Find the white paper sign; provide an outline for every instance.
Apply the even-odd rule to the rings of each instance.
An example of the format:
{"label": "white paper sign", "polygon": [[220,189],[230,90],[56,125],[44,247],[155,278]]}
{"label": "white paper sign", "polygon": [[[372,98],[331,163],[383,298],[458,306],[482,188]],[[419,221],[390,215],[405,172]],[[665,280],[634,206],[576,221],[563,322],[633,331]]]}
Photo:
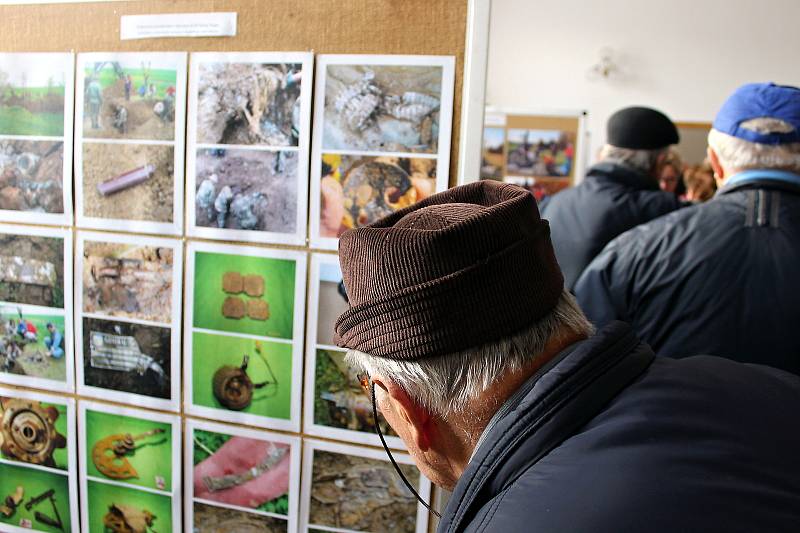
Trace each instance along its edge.
{"label": "white paper sign", "polygon": [[121,40],[173,37],[205,37],[236,36],[237,12],[214,12],[212,13],[194,13],[121,16],[120,29],[120,36]]}

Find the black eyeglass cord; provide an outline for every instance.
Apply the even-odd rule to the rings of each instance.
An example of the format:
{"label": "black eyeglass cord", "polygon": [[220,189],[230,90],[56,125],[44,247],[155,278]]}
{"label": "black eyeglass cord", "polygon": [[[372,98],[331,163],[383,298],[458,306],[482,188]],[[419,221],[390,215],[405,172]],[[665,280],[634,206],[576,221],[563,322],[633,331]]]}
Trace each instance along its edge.
{"label": "black eyeglass cord", "polygon": [[439,518],[441,518],[441,514],[432,508],[418,493],[413,486],[404,475],[388,447],[379,426],[376,402],[375,383],[370,381],[371,390],[372,408],[375,428],[383,447],[396,471],[408,489],[425,508],[430,512]]}

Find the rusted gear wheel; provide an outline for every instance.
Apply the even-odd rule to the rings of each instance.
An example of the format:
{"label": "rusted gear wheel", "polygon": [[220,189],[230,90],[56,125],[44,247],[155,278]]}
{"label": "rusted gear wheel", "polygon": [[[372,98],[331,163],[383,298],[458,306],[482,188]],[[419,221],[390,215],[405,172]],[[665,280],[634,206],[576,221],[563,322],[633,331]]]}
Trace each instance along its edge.
{"label": "rusted gear wheel", "polygon": [[54,406],[42,407],[39,402],[20,399],[2,399],[3,411],[0,432],[2,439],[0,450],[6,455],[28,463],[49,466],[56,466],[53,457],[54,450],[66,447],[66,440],[64,436],[58,433],[55,427],[55,422],[59,415],[58,411]]}
{"label": "rusted gear wheel", "polygon": [[251,403],[253,394],[254,384],[244,370],[240,367],[228,366],[227,365],[218,369],[213,376],[213,394],[222,405],[231,410],[240,410],[244,409]]}

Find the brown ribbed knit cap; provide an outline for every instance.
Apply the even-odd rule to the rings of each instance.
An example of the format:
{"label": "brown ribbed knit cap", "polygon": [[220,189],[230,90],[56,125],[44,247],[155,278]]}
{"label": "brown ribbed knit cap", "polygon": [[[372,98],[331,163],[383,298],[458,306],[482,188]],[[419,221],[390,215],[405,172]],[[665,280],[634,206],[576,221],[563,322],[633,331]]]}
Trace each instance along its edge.
{"label": "brown ribbed knit cap", "polygon": [[351,307],[335,323],[337,345],[393,360],[413,360],[446,354],[481,345],[515,333],[542,317],[556,305],[563,287],[563,278],[553,253],[548,223],[540,218],[534,196],[521,187],[487,180],[457,187],[435,195],[367,226],[344,233],[339,241],[339,255],[345,286]]}

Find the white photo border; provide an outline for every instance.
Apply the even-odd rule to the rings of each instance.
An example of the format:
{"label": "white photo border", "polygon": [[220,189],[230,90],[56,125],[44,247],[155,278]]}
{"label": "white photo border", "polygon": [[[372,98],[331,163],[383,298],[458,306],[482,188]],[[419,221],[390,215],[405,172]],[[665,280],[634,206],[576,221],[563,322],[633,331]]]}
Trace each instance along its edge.
{"label": "white photo border", "polygon": [[[317,450],[384,461],[388,464],[391,464],[388,457],[383,450],[339,443],[304,438],[303,448],[302,479],[301,483],[300,530],[306,532],[309,527],[318,528],[319,526],[310,523],[310,501],[311,495],[314,451]],[[424,533],[428,532],[429,512],[421,503],[417,502],[416,527],[416,533]],[[430,501],[432,484],[420,471],[419,478],[419,483],[416,488],[421,498],[426,501]],[[398,464],[406,464],[415,466],[409,454],[396,452],[393,455]],[[322,529],[333,531],[350,531],[346,529],[322,525]]]}
{"label": "white photo border", "polygon": [[[77,87],[75,133],[75,196],[76,225],[83,228],[116,231],[134,232],[181,236],[183,228],[185,126],[187,75],[187,52],[89,52],[78,54],[76,70],[78,74]],[[84,77],[81,75],[87,62],[109,61],[123,57],[141,57],[145,56],[157,56],[166,60],[174,60],[176,64],[175,135],[172,141],[139,139],[119,139],[85,138],[83,132],[84,100]],[[94,217],[84,215],[83,167],[83,147],[84,143],[97,144],[113,144],[169,146],[173,147],[173,207],[172,222],[158,222],[141,220]]]}
{"label": "white photo border", "polygon": [[103,483],[111,485],[120,486],[137,491],[156,493],[171,498],[173,533],[180,533],[182,518],[182,504],[181,497],[183,492],[181,471],[182,435],[182,422],[180,416],[109,404],[80,399],[78,403],[78,441],[81,451],[79,455],[80,497],[80,531],[89,531],[88,494],[88,460],[89,448],[86,442],[86,412],[90,410],[106,414],[119,415],[171,425],[172,448],[171,453],[171,490],[169,494],[165,491],[158,491],[124,483],[110,482],[92,477],[91,482]]}
{"label": "white photo border", "polygon": [[[309,239],[311,247],[324,250],[336,250],[338,246],[338,238],[320,236],[321,201],[320,197],[321,163],[323,154],[334,153],[343,155],[397,157],[413,159],[436,159],[436,193],[446,190],[449,184],[450,158],[454,104],[455,56],[408,55],[330,54],[317,55],[315,82],[315,96],[313,121],[314,125],[312,142],[310,178],[310,194]],[[327,67],[332,65],[379,66],[422,66],[442,68],[442,81],[441,85],[438,151],[434,154],[406,152],[381,152],[357,150],[326,150],[323,146],[325,95],[327,76]]]}
{"label": "white photo border", "polygon": [[[188,105],[186,179],[186,232],[189,236],[207,239],[269,244],[305,245],[307,232],[309,157],[311,118],[311,107],[314,67],[314,52],[199,52],[191,54]],[[255,145],[210,145],[197,142],[197,128],[199,67],[203,63],[248,63],[271,64],[302,63],[302,75],[300,101],[300,126],[297,147],[286,147]],[[297,153],[297,207],[295,233],[289,233],[248,230],[222,229],[198,226],[196,222],[195,197],[196,192],[197,150],[209,146],[227,149]]]}
{"label": "white photo border", "polygon": [[[312,253],[310,261],[306,333],[306,358],[304,382],[304,419],[303,432],[312,436],[344,441],[365,445],[380,447],[381,443],[379,438],[375,432],[365,432],[327,426],[314,423],[315,397],[316,385],[315,381],[317,354],[317,350],[321,349],[345,352],[343,348],[321,344],[317,342],[319,299],[320,269],[321,265],[334,265],[339,268],[338,256],[330,253]],[[384,435],[387,444],[391,449],[406,450],[405,445],[399,437]]]}
{"label": "white photo border", "polygon": [[[77,393],[82,396],[86,396],[108,401],[127,403],[149,408],[175,412],[180,412],[181,366],[181,324],[183,281],[182,273],[183,263],[183,242],[173,238],[163,238],[85,231],[79,230],[76,239],[74,286],[76,288],[74,300],[75,361],[77,381]],[[84,250],[86,241],[93,242],[113,243],[140,246],[167,247],[173,250],[171,309],[171,323],[156,323],[144,320],[83,312],[83,284]],[[170,399],[161,399],[135,393],[112,390],[85,384],[84,359],[88,355],[83,352],[84,343],[83,318],[86,317],[113,322],[122,322],[171,329],[170,344]]]}
{"label": "white photo border", "polygon": [[62,185],[63,213],[43,213],[30,211],[0,210],[0,221],[63,226],[72,226],[73,220],[73,198],[72,194],[73,174],[73,139],[75,54],[71,52],[3,52],[2,56],[60,56],[64,62],[65,91],[63,133],[62,137],[48,136],[1,135],[0,138],[18,140],[63,142]]}
{"label": "white photo border", "polygon": [[[303,347],[303,330],[305,318],[305,299],[307,272],[307,252],[300,251],[272,249],[261,247],[194,241],[190,241],[187,246],[186,258],[184,332],[183,351],[184,413],[214,420],[223,420],[269,430],[273,429],[300,433],[302,385]],[[196,405],[193,400],[193,331],[195,260],[197,252],[215,253],[220,254],[290,260],[295,262],[294,312],[292,334],[292,338],[284,341],[292,346],[292,360],[290,406],[290,416],[288,420]],[[260,338],[273,343],[274,338],[243,335],[247,337]],[[217,332],[221,335],[240,336],[227,332]]]}
{"label": "white photo border", "polygon": [[[299,530],[297,526],[300,494],[301,441],[300,436],[291,436],[260,430],[240,427],[224,424],[187,418],[185,422],[184,470],[184,517],[187,531],[193,526],[195,501],[211,506],[230,507],[205,500],[194,498],[194,476],[193,469],[194,431],[198,429],[233,436],[239,436],[264,441],[281,443],[289,445],[290,451],[289,507],[287,516],[275,515],[275,517],[287,521],[287,533],[295,533]],[[261,516],[274,516],[266,513],[235,508],[235,509]]]}
{"label": "white photo border", "polygon": [[65,381],[61,381],[38,377],[25,376],[0,372],[0,383],[43,389],[56,392],[71,393],[75,391],[75,355],[73,338],[74,322],[73,304],[74,300],[73,267],[73,235],[71,229],[25,226],[2,223],[0,227],[0,235],[11,235],[58,238],[63,240],[63,274],[64,308],[62,309],[9,302],[4,303],[22,308],[51,313],[64,316],[64,338],[65,364],[66,368]]}
{"label": "white photo border", "polygon": [[[18,398],[52,404],[62,405],[66,407],[67,427],[67,440],[68,468],[66,472],[62,471],[67,477],[70,491],[69,503],[70,515],[70,531],[79,531],[80,513],[78,498],[78,476],[76,420],[75,399],[18,389],[11,389],[0,386],[0,396],[7,398]],[[31,532],[31,529],[18,527],[11,524],[4,524],[3,528],[8,527],[10,532]],[[3,461],[3,463],[18,466],[32,466],[28,463],[17,461]],[[45,468],[43,470],[55,472],[57,469]]]}

